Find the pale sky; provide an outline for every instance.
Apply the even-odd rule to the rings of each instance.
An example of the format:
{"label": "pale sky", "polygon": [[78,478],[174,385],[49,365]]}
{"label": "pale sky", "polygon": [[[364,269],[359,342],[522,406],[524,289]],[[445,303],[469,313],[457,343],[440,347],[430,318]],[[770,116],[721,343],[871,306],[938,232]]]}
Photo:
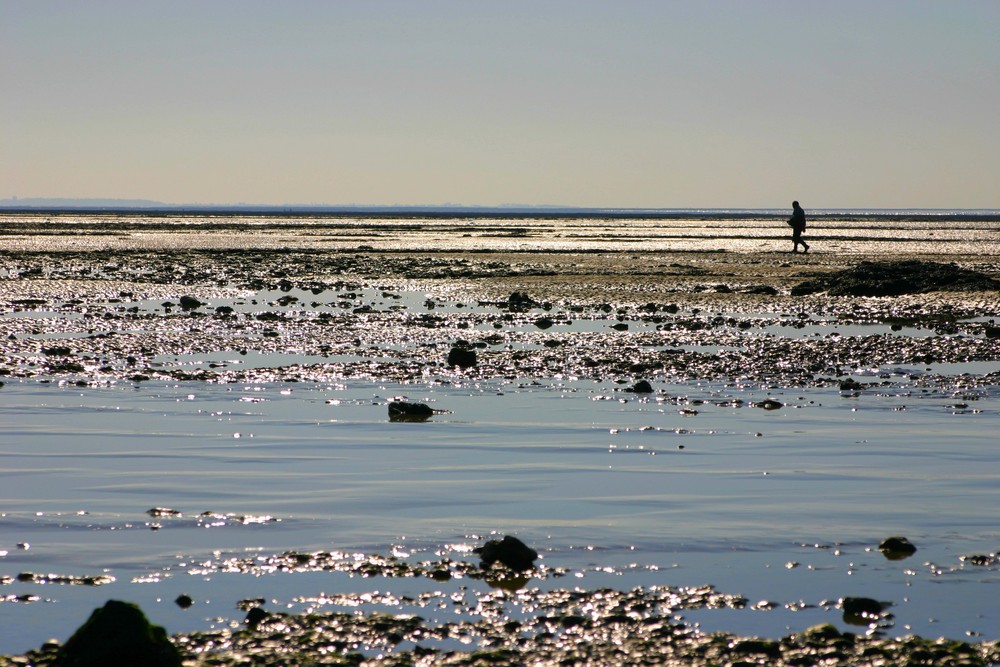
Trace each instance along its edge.
{"label": "pale sky", "polygon": [[490,205],[515,204],[611,207],[786,207],[796,198],[807,207],[1000,208],[1000,0],[677,1],[579,0],[207,0],[0,0],[0,197],[143,198],[172,203]]}

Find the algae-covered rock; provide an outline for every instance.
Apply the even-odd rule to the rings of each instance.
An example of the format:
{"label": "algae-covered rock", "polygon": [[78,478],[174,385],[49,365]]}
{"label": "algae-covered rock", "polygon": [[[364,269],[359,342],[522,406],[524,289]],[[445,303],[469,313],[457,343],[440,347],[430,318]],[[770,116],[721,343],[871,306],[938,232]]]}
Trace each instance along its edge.
{"label": "algae-covered rock", "polygon": [[95,610],[88,619],[59,650],[57,664],[63,667],[180,667],[182,663],[178,650],[171,642],[163,628],[150,623],[137,605],[116,600],[109,600],[103,607]]}

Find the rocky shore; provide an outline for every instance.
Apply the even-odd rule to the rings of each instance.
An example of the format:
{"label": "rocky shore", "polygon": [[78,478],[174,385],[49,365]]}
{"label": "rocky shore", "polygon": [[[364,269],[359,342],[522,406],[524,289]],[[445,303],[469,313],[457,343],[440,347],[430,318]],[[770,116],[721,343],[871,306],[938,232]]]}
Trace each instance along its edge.
{"label": "rocky shore", "polygon": [[[572,376],[616,379],[635,389],[643,380],[704,378],[789,386],[833,386],[859,392],[893,380],[879,377],[860,383],[848,377],[859,367],[1000,361],[1000,258],[954,256],[864,257],[717,252],[412,252],[371,248],[330,249],[74,249],[56,241],[52,249],[0,250],[0,378],[33,378],[89,385],[169,379],[214,382],[308,382],[355,376],[396,380]],[[275,611],[251,612],[242,626],[222,631],[173,635],[170,639],[184,665],[796,665],[988,665],[1000,663],[999,644],[879,636],[879,632],[844,633],[827,624],[776,640],[700,632],[682,619],[684,609],[748,604],[712,589],[550,592],[500,585],[493,595],[468,603],[468,620],[433,628],[414,615],[331,613],[292,616]],[[298,356],[298,361],[273,365],[192,368],[169,362],[170,356],[216,350]],[[927,373],[907,378],[917,386],[996,386],[1000,377]],[[817,335],[797,339],[768,332],[851,325],[884,325],[891,333]],[[58,642],[21,656],[0,657],[0,666],[78,664],[61,661]],[[405,576],[489,576],[476,568],[438,563]],[[323,554],[290,555],[294,567],[322,567]],[[552,325],[583,320],[592,323],[588,331],[560,331]],[[511,602],[534,613],[510,616]]]}
{"label": "rocky shore", "polygon": [[[869,273],[858,278],[840,257],[789,261],[789,255],[692,254],[536,253],[503,254],[289,251],[236,250],[0,252],[7,278],[0,280],[0,306],[11,316],[1,321],[0,373],[25,377],[58,376],[85,383],[157,378],[227,382],[272,380],[317,381],[334,377],[372,377],[405,381],[449,372],[448,356],[455,347],[477,350],[476,362],[461,369],[470,377],[571,375],[632,381],[656,375],[665,379],[720,378],[795,386],[835,384],[853,369],[888,364],[1000,360],[1000,330],[996,321],[998,267],[986,257],[959,264],[948,258],[860,263]],[[295,351],[304,362],[266,368],[203,368],[195,371],[153,359],[215,350],[265,354]],[[853,324],[890,326],[896,335],[845,336],[834,333],[795,340],[762,332]],[[587,333],[550,329],[577,321],[596,323]],[[865,285],[883,294],[891,282],[892,295],[854,296]],[[854,280],[851,294],[835,294],[838,282]],[[405,305],[406,295],[421,294],[419,301]]]}

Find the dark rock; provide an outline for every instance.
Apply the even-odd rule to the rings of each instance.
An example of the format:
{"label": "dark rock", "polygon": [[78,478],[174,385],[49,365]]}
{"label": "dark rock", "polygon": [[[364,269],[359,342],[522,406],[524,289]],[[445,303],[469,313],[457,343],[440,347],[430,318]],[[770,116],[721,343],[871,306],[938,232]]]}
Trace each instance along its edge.
{"label": "dark rock", "polygon": [[804,282],[792,288],[791,295],[805,295],[824,291],[833,296],[893,296],[941,291],[983,291],[1000,290],[1000,282],[980,272],[962,268],[953,263],[947,264],[915,260],[902,260],[887,262],[863,262],[851,268]]}
{"label": "dark rock", "polygon": [[268,619],[270,614],[259,606],[249,609],[244,621],[248,627],[255,628],[262,622]]}
{"label": "dark rock", "polygon": [[554,320],[548,317],[542,317],[535,320],[534,325],[541,330],[545,330],[551,328],[554,324]]}
{"label": "dark rock", "polygon": [[509,310],[526,310],[537,306],[538,302],[534,300],[531,296],[524,292],[519,292],[515,291],[508,297],[507,306]]}
{"label": "dark rock", "polygon": [[203,305],[203,302],[196,298],[188,295],[180,296],[179,305],[182,309],[187,310],[196,309]]}
{"label": "dark rock", "polygon": [[966,562],[972,565],[985,567],[995,564],[998,560],[997,556],[993,554],[973,554],[971,555],[965,555],[961,556],[962,562]]}
{"label": "dark rock", "polygon": [[389,419],[393,422],[420,422],[428,420],[434,413],[433,409],[425,404],[395,401],[389,403],[388,408]]}
{"label": "dark rock", "polygon": [[187,609],[194,605],[194,601],[192,597],[186,594],[180,594],[175,600],[175,604],[182,609]]}
{"label": "dark rock", "polygon": [[182,663],[181,656],[162,627],[151,625],[137,605],[110,599],[103,607],[94,611],[89,618],[58,651],[57,664],[63,667],[133,667],[139,665],[146,667],[180,667]]}
{"label": "dark rock", "polygon": [[839,387],[839,391],[857,391],[865,389],[865,385],[856,381],[857,380],[850,379],[840,382]]}
{"label": "dark rock", "polygon": [[155,518],[166,517],[178,517],[182,515],[180,511],[169,508],[161,507],[155,507],[145,511],[148,515]]}
{"label": "dark rock", "polygon": [[777,295],[778,291],[775,287],[768,285],[751,285],[742,290],[745,294],[770,295]]}
{"label": "dark rock", "polygon": [[220,315],[229,315],[233,314],[234,310],[231,306],[218,306],[215,310],[216,313]]}
{"label": "dark rock", "polygon": [[476,351],[459,347],[453,347],[450,351],[447,360],[448,366],[457,366],[464,369],[477,366],[477,360]]}
{"label": "dark rock", "polygon": [[629,329],[629,325],[626,323],[620,322],[610,327],[617,331],[626,331]]}
{"label": "dark rock", "polygon": [[45,347],[41,349],[44,355],[51,356],[68,356],[73,353],[71,348],[63,346],[54,346],[52,347]]}
{"label": "dark rock", "polygon": [[871,598],[863,597],[846,597],[841,600],[842,607],[845,613],[858,614],[863,614],[876,616],[884,610],[884,605],[880,602]]}
{"label": "dark rock", "polygon": [[914,554],[917,550],[915,546],[905,537],[899,536],[894,536],[884,539],[879,545],[879,549],[888,560],[900,560],[908,557]]}
{"label": "dark rock", "polygon": [[498,562],[515,571],[523,571],[532,568],[534,563],[538,556],[537,552],[526,545],[516,537],[506,536],[501,540],[490,540],[482,546],[475,549],[474,553],[479,554],[483,567],[489,567]]}
{"label": "dark rock", "polygon": [[767,399],[763,401],[755,402],[751,403],[752,407],[761,408],[767,410],[774,410],[779,409],[783,407],[782,403],[776,400],[772,399]]}
{"label": "dark rock", "polygon": [[824,644],[832,640],[838,639],[842,636],[839,630],[831,623],[823,623],[809,627],[798,636],[807,644],[813,644],[815,643]]}
{"label": "dark rock", "polygon": [[647,380],[640,380],[630,387],[623,390],[630,393],[639,393],[646,394],[655,392],[652,386]]}

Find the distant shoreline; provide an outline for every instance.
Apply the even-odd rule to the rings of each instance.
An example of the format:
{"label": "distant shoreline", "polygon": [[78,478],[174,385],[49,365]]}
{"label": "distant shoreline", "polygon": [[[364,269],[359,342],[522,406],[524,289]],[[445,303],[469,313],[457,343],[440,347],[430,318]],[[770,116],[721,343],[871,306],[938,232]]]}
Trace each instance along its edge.
{"label": "distant shoreline", "polygon": [[[138,215],[146,217],[191,216],[253,216],[269,218],[308,217],[424,218],[438,219],[473,218],[573,219],[577,218],[610,219],[673,220],[680,219],[727,220],[781,219],[790,215],[786,209],[702,209],[693,208],[657,209],[543,207],[353,206],[247,206],[181,205],[135,206],[73,205],[62,206],[34,205],[15,205],[0,202],[0,214],[17,215],[100,215],[105,216]],[[846,209],[806,209],[810,219],[836,220],[840,219],[953,220],[1000,221],[1000,209]]]}

